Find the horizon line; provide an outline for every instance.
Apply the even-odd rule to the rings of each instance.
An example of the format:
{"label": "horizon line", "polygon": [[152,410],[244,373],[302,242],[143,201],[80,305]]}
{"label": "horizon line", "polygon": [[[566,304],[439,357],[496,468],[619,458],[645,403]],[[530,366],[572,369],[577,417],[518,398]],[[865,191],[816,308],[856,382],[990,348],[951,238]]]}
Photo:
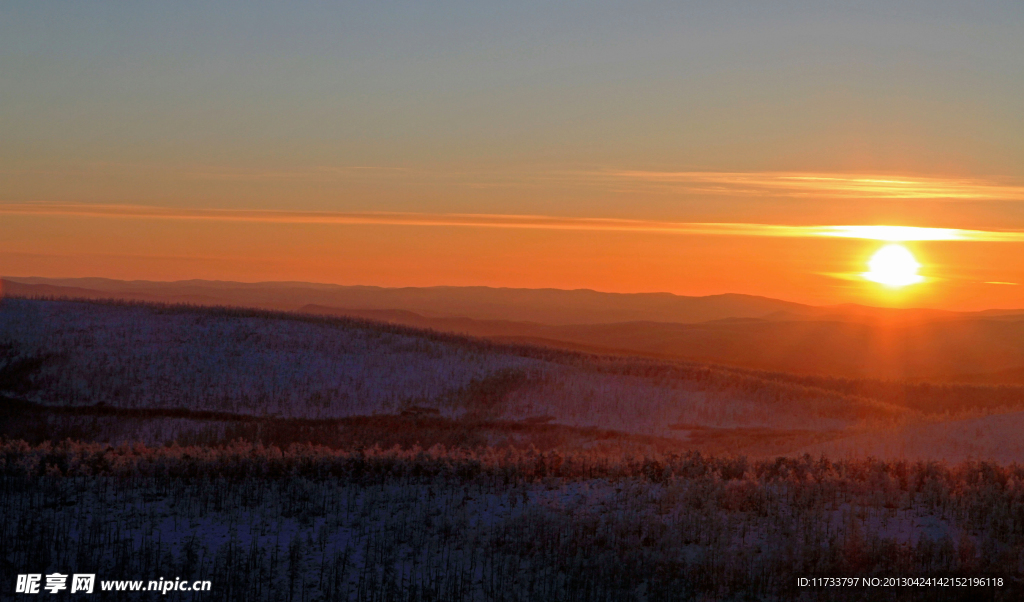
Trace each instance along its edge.
{"label": "horizon line", "polygon": [[[954,310],[920,306],[908,307],[885,305],[870,305],[862,303],[848,302],[819,305],[756,294],[735,292],[714,293],[705,295],[688,295],[664,291],[627,292],[602,290],[588,288],[518,287],[478,285],[452,285],[442,284],[422,286],[386,286],[367,284],[341,284],[329,282],[321,282],[282,280],[260,280],[256,281],[226,280],[195,278],[176,280],[121,279],[98,276],[49,277],[41,276],[18,276],[0,275],[0,301],[4,298],[2,282],[7,280],[29,285],[34,283],[17,281],[22,280],[48,281],[53,286],[52,282],[82,280],[103,280],[121,283],[179,284],[193,282],[256,285],[288,284],[321,286],[341,288],[373,288],[391,290],[445,288],[465,289],[478,288],[493,290],[578,292],[587,292],[605,295],[624,295],[629,296],[652,295],[667,295],[680,298],[698,299],[714,297],[735,296],[762,299],[813,308],[830,308],[859,307],[882,310],[903,311],[926,311],[950,314],[971,314],[998,311],[1024,311],[1024,307],[992,307],[980,310]],[[116,292],[92,289],[96,292],[116,294]]]}

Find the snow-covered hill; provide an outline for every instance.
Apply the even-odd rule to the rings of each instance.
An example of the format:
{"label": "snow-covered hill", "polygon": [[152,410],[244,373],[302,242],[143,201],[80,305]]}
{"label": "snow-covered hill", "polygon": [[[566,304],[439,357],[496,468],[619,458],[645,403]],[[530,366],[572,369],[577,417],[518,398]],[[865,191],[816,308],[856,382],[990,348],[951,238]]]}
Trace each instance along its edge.
{"label": "snow-covered hill", "polygon": [[864,419],[885,419],[901,415],[901,409],[862,398],[691,365],[668,364],[633,358],[611,358],[537,348],[502,345],[481,340],[359,320],[233,309],[7,298],[0,305],[0,340],[12,358],[37,358],[42,364],[24,377],[18,397],[46,405],[146,409],[171,409],[316,419],[401,412],[414,407],[433,408],[450,419],[471,415],[513,419],[548,416],[558,423],[573,426],[595,426],[629,432],[683,437],[677,424],[787,428],[839,428]]}

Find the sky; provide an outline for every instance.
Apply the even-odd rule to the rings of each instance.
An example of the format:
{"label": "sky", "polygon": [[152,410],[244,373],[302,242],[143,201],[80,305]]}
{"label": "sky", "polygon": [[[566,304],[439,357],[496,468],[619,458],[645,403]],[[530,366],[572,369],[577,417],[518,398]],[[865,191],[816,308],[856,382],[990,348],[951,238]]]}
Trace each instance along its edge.
{"label": "sky", "polygon": [[[0,12],[0,275],[23,276],[306,281],[391,286],[469,285],[569,288],[696,295],[738,292],[820,304],[849,302],[965,309],[1024,306],[1024,35],[1024,7],[1018,2],[524,2],[5,2]],[[873,253],[895,240],[920,262],[920,282],[896,289],[863,277]],[[835,228],[878,225],[938,229],[885,234]]]}

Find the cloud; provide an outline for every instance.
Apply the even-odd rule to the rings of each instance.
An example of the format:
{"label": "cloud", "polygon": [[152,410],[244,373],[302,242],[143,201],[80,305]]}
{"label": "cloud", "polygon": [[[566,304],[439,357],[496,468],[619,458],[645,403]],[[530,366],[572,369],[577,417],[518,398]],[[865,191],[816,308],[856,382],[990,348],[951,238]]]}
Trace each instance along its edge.
{"label": "cloud", "polygon": [[636,232],[723,236],[774,237],[806,237],[847,238],[886,241],[965,241],[1024,242],[1024,232],[878,225],[782,225],[776,224],[669,222],[642,220],[524,215],[400,213],[394,212],[347,212],[210,209],[158,207],[153,206],[39,203],[0,203],[0,214],[118,219],[241,222],[289,224],[378,225],[437,227],[459,227],[583,231]]}
{"label": "cloud", "polygon": [[933,200],[973,202],[984,201],[1024,202],[1024,183],[1005,178],[961,178],[853,173],[668,171],[609,169],[585,170],[485,169],[458,170],[403,166],[369,165],[310,165],[271,169],[198,165],[171,165],[100,162],[81,165],[76,168],[32,168],[0,170],[0,175],[143,177],[158,176],[189,180],[233,182],[337,182],[341,181],[423,183],[481,188],[531,188],[538,187],[587,188],[626,193],[649,193],[735,197],[842,199]]}
{"label": "cloud", "polygon": [[979,201],[1024,201],[1024,186],[1002,181],[962,178],[919,177],[854,174],[778,172],[676,172],[635,171],[592,172],[598,178],[715,195],[738,195],[836,198]]}

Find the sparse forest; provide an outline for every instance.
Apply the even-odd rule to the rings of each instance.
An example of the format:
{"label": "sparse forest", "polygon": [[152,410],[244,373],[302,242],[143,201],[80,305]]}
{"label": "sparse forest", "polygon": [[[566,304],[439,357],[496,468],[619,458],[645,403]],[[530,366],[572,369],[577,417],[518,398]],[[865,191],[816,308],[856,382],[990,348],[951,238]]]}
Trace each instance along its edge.
{"label": "sparse forest", "polygon": [[[1024,469],[983,463],[832,462],[807,458],[756,461],[689,454],[636,458],[624,452],[560,454],[524,450],[368,449],[350,451],[308,446],[266,447],[240,442],[224,447],[161,447],[67,443],[33,446],[9,441],[0,445],[0,505],[6,519],[0,527],[0,557],[5,567],[76,568],[113,577],[162,573],[214,581],[215,595],[193,599],[368,600],[746,600],[751,599],[1014,600],[1024,594],[1020,576],[1024,547]],[[856,588],[800,591],[798,576],[987,576],[1005,579],[1002,588]]]}

